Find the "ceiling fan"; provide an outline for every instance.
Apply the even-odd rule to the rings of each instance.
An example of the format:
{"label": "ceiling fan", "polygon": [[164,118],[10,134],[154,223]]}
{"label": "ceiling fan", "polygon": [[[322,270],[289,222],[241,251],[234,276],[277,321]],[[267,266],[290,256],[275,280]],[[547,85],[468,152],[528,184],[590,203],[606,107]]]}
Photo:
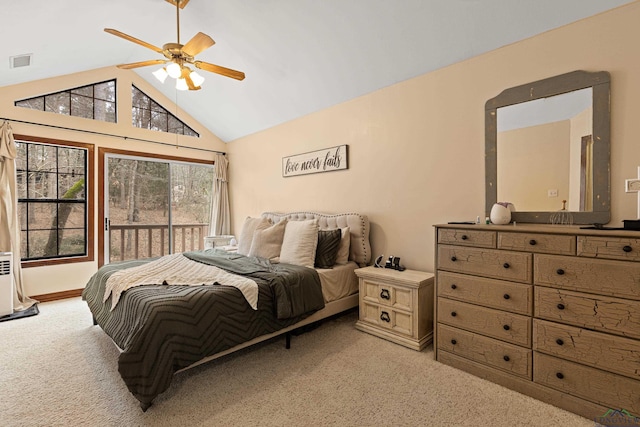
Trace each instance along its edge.
{"label": "ceiling fan", "polygon": [[204,79],[185,64],[191,64],[197,68],[224,76],[243,81],[246,75],[242,72],[194,59],[196,55],[215,44],[214,40],[209,36],[201,32],[198,33],[184,45],[180,44],[180,8],[184,8],[189,0],[165,0],[176,5],[177,33],[177,43],[165,43],[161,48],[111,28],[105,28],[104,31],[152,50],[165,56],[165,58],[118,65],[117,68],[130,69],[154,65],[169,64],[153,73],[163,83],[168,75],[176,79],[176,88],[182,90],[199,90]]}

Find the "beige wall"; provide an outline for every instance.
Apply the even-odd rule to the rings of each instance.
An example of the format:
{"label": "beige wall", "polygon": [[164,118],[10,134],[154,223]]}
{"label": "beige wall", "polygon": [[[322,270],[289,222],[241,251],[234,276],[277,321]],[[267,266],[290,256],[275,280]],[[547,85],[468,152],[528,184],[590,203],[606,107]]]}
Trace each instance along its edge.
{"label": "beige wall", "polygon": [[[0,117],[30,122],[110,134],[121,135],[164,143],[172,145],[161,145],[129,139],[116,138],[80,132],[13,122],[12,126],[14,133],[42,137],[95,144],[95,173],[97,173],[98,147],[104,147],[191,158],[213,160],[213,153],[197,150],[189,150],[187,146],[224,151],[227,147],[223,142],[179,108],[177,116],[200,134],[200,138],[186,137],[143,129],[133,128],[131,124],[131,84],[134,84],[174,114],[176,113],[175,104],[157,91],[133,72],[112,67],[0,88]],[[14,107],[14,101],[102,81],[109,80],[117,77],[118,122],[115,124]],[[94,232],[95,240],[94,249],[96,256],[95,262],[75,263],[44,267],[24,268],[23,273],[26,291],[31,296],[83,288],[89,278],[97,269],[97,232],[99,222],[97,218],[97,174],[93,180],[95,192],[95,223]],[[180,93],[177,104],[188,102],[188,93]],[[175,147],[176,142],[180,148]]]}
{"label": "beige wall", "polygon": [[[612,81],[612,124],[611,147],[612,225],[619,225],[622,219],[636,217],[636,196],[623,193],[624,179],[635,177],[640,160],[640,146],[637,140],[640,133],[640,57],[637,46],[640,35],[640,1],[620,8],[406,81],[238,140],[228,144],[233,225],[237,234],[244,217],[268,210],[317,210],[327,212],[357,211],[368,215],[372,223],[373,254],[399,255],[408,268],[433,270],[434,242],[433,224],[450,221],[471,220],[484,215],[484,103],[506,88],[580,69],[590,71],[609,70]],[[349,144],[349,170],[287,178],[281,178],[281,157],[340,144]],[[430,55],[426,50],[415,55]]]}

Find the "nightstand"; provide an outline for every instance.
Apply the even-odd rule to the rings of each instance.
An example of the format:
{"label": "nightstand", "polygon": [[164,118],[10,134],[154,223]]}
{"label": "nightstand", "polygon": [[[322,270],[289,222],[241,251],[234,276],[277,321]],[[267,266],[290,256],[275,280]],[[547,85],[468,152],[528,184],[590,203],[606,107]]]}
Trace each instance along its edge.
{"label": "nightstand", "polygon": [[392,269],[378,268],[372,266],[354,270],[359,279],[359,318],[355,328],[419,351],[423,349],[432,342],[433,334],[433,323],[434,275],[430,273],[412,270],[398,271]]}

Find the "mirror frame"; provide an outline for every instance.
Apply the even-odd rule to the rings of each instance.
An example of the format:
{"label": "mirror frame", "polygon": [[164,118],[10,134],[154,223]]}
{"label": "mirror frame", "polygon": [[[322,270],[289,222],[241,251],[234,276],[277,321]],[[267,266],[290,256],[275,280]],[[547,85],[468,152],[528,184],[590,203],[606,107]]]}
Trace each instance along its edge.
{"label": "mirror frame", "polygon": [[[490,215],[491,208],[497,201],[497,112],[498,108],[592,87],[593,95],[593,138],[594,142],[593,169],[593,211],[571,211],[574,224],[607,224],[610,220],[610,75],[607,71],[591,72],[579,70],[515,87],[507,89],[485,103],[485,178],[486,216]],[[544,211],[514,211],[511,219],[516,222],[535,223],[549,223],[552,212]]]}

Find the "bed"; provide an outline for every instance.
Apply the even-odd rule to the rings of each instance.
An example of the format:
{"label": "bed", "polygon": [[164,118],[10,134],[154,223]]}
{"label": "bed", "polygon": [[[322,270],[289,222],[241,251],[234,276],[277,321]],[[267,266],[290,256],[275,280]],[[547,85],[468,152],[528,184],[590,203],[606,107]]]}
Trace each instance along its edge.
{"label": "bed", "polygon": [[[118,370],[127,387],[145,412],[157,396],[169,387],[174,374],[278,335],[286,334],[288,343],[291,331],[358,306],[358,285],[354,270],[370,263],[369,222],[365,215],[349,213],[331,215],[312,212],[279,213],[266,212],[256,218],[247,218],[238,237],[238,252],[228,252],[216,248],[151,259],[124,261],[103,266],[90,279],[82,294],[95,321],[119,348]],[[309,252],[315,240],[314,257],[309,266]],[[238,280],[227,283],[227,274]],[[203,273],[209,279],[202,284]]]}

